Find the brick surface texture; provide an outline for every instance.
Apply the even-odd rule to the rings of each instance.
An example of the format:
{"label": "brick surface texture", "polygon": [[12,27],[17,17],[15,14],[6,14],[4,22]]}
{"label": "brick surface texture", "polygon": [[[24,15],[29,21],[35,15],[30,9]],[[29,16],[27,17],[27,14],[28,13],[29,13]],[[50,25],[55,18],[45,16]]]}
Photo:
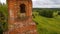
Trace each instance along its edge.
{"label": "brick surface texture", "polygon": [[[8,4],[8,14],[9,12],[8,21],[8,31],[3,34],[37,34],[36,26],[35,22],[32,21],[32,0],[7,0]],[[25,5],[24,9],[25,7],[25,13],[20,13],[21,8],[20,7],[21,5]],[[22,9],[24,10],[23,7]],[[20,17],[20,18],[19,19],[19,17]]]}

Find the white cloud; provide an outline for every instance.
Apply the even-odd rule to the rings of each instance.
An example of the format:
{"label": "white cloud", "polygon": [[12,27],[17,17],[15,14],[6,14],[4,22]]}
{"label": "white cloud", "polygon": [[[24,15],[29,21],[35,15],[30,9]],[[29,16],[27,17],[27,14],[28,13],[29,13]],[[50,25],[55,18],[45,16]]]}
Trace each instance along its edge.
{"label": "white cloud", "polygon": [[54,4],[60,4],[60,0],[50,0],[56,3]]}
{"label": "white cloud", "polygon": [[37,0],[33,0],[31,1],[35,1]]}
{"label": "white cloud", "polygon": [[51,1],[53,0],[35,0],[37,1],[33,1],[33,7],[37,7],[44,8],[60,8],[60,0],[54,1],[56,0]]}
{"label": "white cloud", "polygon": [[36,8],[60,8],[60,5],[42,5],[34,7],[34,8],[38,7]]}
{"label": "white cloud", "polygon": [[2,3],[6,3],[6,0],[1,0],[0,2]]}

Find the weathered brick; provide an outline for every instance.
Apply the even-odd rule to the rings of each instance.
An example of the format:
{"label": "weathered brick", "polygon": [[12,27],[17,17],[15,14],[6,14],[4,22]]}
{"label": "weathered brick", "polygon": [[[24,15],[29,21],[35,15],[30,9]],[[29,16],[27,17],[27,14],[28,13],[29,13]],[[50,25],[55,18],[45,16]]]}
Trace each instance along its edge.
{"label": "weathered brick", "polygon": [[[8,33],[11,34],[37,34],[36,27],[36,25],[33,21],[32,23],[32,0],[8,0],[8,10],[9,14],[8,23]],[[25,11],[27,12],[21,13],[21,9],[22,11],[26,10]],[[21,4],[23,7],[21,8]],[[24,4],[25,6],[23,6]],[[25,9],[23,8],[25,7]],[[22,10],[22,9],[23,9],[23,10]]]}

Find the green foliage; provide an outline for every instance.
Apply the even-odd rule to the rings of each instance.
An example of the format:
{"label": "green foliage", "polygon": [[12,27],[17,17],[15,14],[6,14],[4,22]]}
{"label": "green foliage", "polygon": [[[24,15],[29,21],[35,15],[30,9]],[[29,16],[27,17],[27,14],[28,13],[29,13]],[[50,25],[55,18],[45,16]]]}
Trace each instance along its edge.
{"label": "green foliage", "polygon": [[60,16],[59,16],[52,18],[47,18],[39,15],[34,15],[37,14],[39,12],[33,12],[34,16],[36,17],[34,18],[33,19],[37,25],[37,29],[39,34],[60,34]]}
{"label": "green foliage", "polygon": [[58,11],[58,15],[60,15],[60,11]]}
{"label": "green foliage", "polygon": [[[60,9],[33,9],[33,16],[32,14],[33,18],[34,22],[35,21],[37,25],[37,29],[39,33],[40,34],[60,34],[60,16],[55,17],[56,16],[58,12],[55,11],[59,10],[60,10]],[[7,29],[7,24],[8,26],[7,21],[8,11],[7,13],[8,9],[7,11],[7,5],[3,4],[0,3],[0,33],[2,33],[2,31],[6,31]],[[55,18],[45,18],[47,17],[54,17]],[[44,16],[40,16],[41,15],[42,15]],[[46,17],[42,17],[45,16],[46,16]],[[60,14],[60,13],[59,12],[59,14]],[[2,15],[2,16],[1,17],[1,15]]]}
{"label": "green foliage", "polygon": [[57,10],[56,12],[50,11],[43,11],[39,12],[39,16],[40,15],[47,17],[51,17],[50,18],[54,17],[58,15]]}
{"label": "green foliage", "polygon": [[1,28],[0,29],[4,31],[6,31],[7,27],[7,15],[8,17],[7,10],[7,5],[5,4],[1,4],[0,2],[0,23],[1,27],[0,25]]}
{"label": "green foliage", "polygon": [[47,9],[40,9],[42,8],[33,10],[35,12],[39,12],[39,15],[46,17],[52,18],[53,17],[57,16],[58,14],[58,10],[56,9],[57,10]]}

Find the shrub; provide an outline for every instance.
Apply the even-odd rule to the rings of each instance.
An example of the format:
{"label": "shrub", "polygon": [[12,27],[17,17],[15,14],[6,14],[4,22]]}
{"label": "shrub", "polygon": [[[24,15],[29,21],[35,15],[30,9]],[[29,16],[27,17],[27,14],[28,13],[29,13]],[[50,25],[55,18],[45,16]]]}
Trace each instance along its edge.
{"label": "shrub", "polygon": [[2,13],[4,12],[0,12],[0,26],[1,24],[0,28],[1,26],[4,32],[7,28],[7,20],[4,14]]}
{"label": "shrub", "polygon": [[[0,26],[1,24],[0,28],[1,30],[0,31],[5,31],[6,31],[7,27],[7,15],[8,17],[7,10],[7,5],[5,4],[1,4],[0,2]],[[3,32],[0,32],[1,33]]]}
{"label": "shrub", "polygon": [[58,11],[54,11],[52,16],[54,16],[52,17],[58,16]]}
{"label": "shrub", "polygon": [[60,11],[58,11],[58,15],[60,15]]}

